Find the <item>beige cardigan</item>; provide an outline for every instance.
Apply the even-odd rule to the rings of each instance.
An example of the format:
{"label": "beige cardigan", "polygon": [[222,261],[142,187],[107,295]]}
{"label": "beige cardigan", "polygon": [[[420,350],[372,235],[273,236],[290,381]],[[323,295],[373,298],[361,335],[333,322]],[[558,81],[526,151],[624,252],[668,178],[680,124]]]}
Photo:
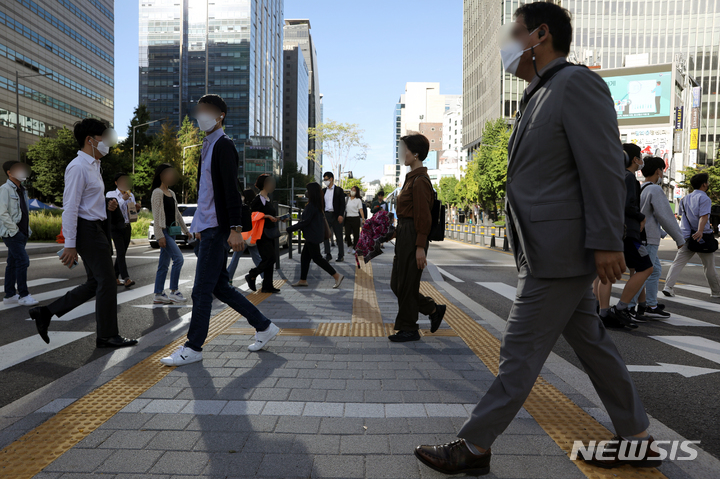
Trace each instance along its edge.
{"label": "beige cardigan", "polygon": [[[153,214],[154,226],[154,234],[156,239],[163,237],[162,230],[168,227],[164,209],[163,200],[164,193],[159,187],[152,191],[151,202],[151,206]],[[173,199],[175,202],[175,217],[174,222],[181,227],[182,230],[185,235],[190,236],[189,231],[177,206],[176,194],[171,190],[169,190]]]}

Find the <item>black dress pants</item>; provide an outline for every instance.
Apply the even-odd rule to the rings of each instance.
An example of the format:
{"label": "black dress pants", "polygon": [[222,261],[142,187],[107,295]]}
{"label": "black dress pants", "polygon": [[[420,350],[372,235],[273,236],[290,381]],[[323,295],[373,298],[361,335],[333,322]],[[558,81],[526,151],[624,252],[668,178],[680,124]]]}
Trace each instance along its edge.
{"label": "black dress pants", "polygon": [[112,229],[112,238],[115,246],[116,256],[114,267],[116,278],[119,276],[124,280],[129,278],[125,255],[130,244],[132,228],[130,223],[125,223],[125,226],[121,229]]}
{"label": "black dress pants", "polygon": [[325,271],[332,276],[336,275],[336,271],[321,254],[320,249],[320,244],[316,243],[306,242],[301,253],[301,280],[306,280],[309,272],[310,262],[313,261]]}
{"label": "black dress pants", "polygon": [[266,289],[268,290],[273,288],[273,268],[276,261],[275,252],[275,239],[270,239],[262,238],[257,241],[257,247],[261,257],[261,262],[256,267],[251,269],[248,273],[250,277],[255,278],[262,273],[264,274],[262,289]]}

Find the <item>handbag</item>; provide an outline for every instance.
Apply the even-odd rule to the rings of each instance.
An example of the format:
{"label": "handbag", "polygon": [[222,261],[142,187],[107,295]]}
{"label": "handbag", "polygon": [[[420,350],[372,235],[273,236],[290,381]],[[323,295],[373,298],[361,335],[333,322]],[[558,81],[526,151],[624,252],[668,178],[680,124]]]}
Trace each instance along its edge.
{"label": "handbag", "polygon": [[130,223],[137,222],[138,220],[138,214],[135,202],[128,201],[127,204],[127,211],[128,219]]}
{"label": "handbag", "polygon": [[687,242],[687,246],[688,250],[698,253],[715,253],[718,249],[718,242],[713,233],[705,233],[700,240],[696,240],[692,237],[696,232],[691,229],[691,235]]}
{"label": "handbag", "polygon": [[170,226],[167,227],[167,232],[169,236],[177,236],[182,234],[182,228],[175,223],[177,222],[173,222]]}

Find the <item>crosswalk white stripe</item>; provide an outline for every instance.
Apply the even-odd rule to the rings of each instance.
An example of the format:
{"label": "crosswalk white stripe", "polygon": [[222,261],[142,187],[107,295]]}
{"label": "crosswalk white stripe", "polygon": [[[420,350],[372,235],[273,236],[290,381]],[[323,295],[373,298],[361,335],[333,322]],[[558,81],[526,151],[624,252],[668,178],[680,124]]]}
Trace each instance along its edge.
{"label": "crosswalk white stripe", "polygon": [[[664,297],[663,300],[682,304],[714,312],[720,312],[720,304],[711,302],[704,300],[700,300],[688,297],[675,295],[675,297]],[[623,289],[626,283],[618,283],[613,285],[613,288],[621,290]]]}
{"label": "crosswalk white stripe", "polygon": [[463,283],[464,281],[457,277],[449,273],[445,270],[439,267],[437,268],[439,272],[447,277],[452,280],[456,282]]}
{"label": "crosswalk white stripe", "polygon": [[708,287],[694,285],[684,284],[677,284],[673,287],[676,288],[702,293],[709,295],[711,294],[711,289]]}
{"label": "crosswalk white stripe", "polygon": [[484,287],[513,301],[516,299],[517,288],[506,284],[501,282],[477,282],[477,284]]}
{"label": "crosswalk white stripe", "polygon": [[0,347],[0,370],[4,370],[15,365],[33,358],[95,333],[91,332],[73,332],[51,331],[49,332],[50,344],[45,344],[43,340],[37,335],[10,343]]}
{"label": "crosswalk white stripe", "polygon": [[[665,323],[676,326],[718,327],[720,327],[719,325],[714,324],[680,315],[672,314],[671,318],[659,320],[659,322]],[[504,283],[482,282],[477,282],[477,284],[489,289],[513,301],[516,299],[516,288],[513,287]]]}
{"label": "crosswalk white stripe", "polygon": [[516,267],[516,264],[511,264],[493,263],[487,262],[489,263],[432,263],[439,267],[490,267],[488,268],[495,267]]}
{"label": "crosswalk white stripe", "polygon": [[709,339],[697,336],[649,336],[651,338],[711,361],[720,364],[720,343],[713,341]]}
{"label": "crosswalk white stripe", "polygon": [[27,286],[30,288],[64,281],[67,281],[67,278],[39,278],[39,279],[27,281]]}
{"label": "crosswalk white stripe", "polygon": [[[33,298],[39,302],[60,297],[77,286],[68,287],[59,289],[33,295]],[[21,307],[21,305],[17,304],[13,304],[7,305],[0,304],[0,311]]]}
{"label": "crosswalk white stripe", "polygon": [[[130,290],[117,294],[117,303],[118,305],[153,294],[154,290],[154,285],[148,285],[142,287],[130,289]],[[53,316],[53,321],[70,321],[95,312],[95,307],[96,301],[92,300],[85,303],[66,314],[60,318]],[[181,280],[179,284],[184,284],[190,282],[190,280]],[[169,288],[169,281],[166,281],[165,288]],[[32,318],[27,318],[28,322],[32,320]]]}

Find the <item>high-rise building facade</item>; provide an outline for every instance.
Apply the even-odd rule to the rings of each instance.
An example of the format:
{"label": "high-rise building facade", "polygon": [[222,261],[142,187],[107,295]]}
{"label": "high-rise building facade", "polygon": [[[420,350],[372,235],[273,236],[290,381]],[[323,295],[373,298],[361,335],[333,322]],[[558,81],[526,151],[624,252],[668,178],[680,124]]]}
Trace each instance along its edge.
{"label": "high-rise building facade", "polygon": [[[303,54],[309,73],[308,98],[308,128],[314,128],[322,122],[322,97],[320,93],[318,64],[316,47],[310,32],[311,28],[309,19],[289,19],[285,21],[284,34],[284,45],[295,45],[299,46]],[[322,178],[322,162],[321,157],[308,162],[307,174],[313,175],[319,183]],[[321,150],[322,146],[317,144],[314,138],[308,137],[308,151]]]}
{"label": "high-rise building facade", "polygon": [[[255,138],[257,143],[270,144],[272,149],[281,144],[282,126],[283,0],[146,0],[140,4],[140,80],[139,103],[147,105],[151,120],[165,118],[179,126],[186,115],[191,115],[197,100],[208,92],[220,95],[228,104],[228,112],[225,122],[225,131],[235,142],[241,157],[240,180],[246,184],[250,175],[278,171],[282,165],[270,163],[281,160],[279,149],[271,155],[271,162],[255,162],[248,164],[244,162],[245,143]],[[161,128],[158,122],[151,130]]]}
{"label": "high-rise building facade", "polygon": [[112,123],[114,111],[114,17],[112,0],[97,0],[90,2],[75,0],[7,0],[0,3],[0,158],[13,159],[18,156],[17,140],[18,110],[16,103],[16,91],[19,95],[20,154],[26,153],[28,146],[64,126],[72,127],[74,123],[88,117],[95,117]]}
{"label": "high-rise building facade", "polygon": [[283,162],[286,167],[290,163],[294,163],[299,171],[308,174],[312,161],[308,159],[308,96],[309,72],[302,52],[298,45],[284,45],[284,63],[283,136]]}
{"label": "high-rise building facade", "polygon": [[[563,0],[561,4],[571,12],[573,19],[573,39],[569,60],[605,69],[625,67],[628,57],[645,54],[649,65],[667,64],[682,58],[687,66],[688,74],[698,82],[702,88],[698,163],[710,163],[717,153],[720,142],[720,97],[718,90],[720,79],[720,2],[716,0],[601,0],[597,1]],[[511,118],[517,108],[526,83],[503,72],[499,52],[499,30],[502,25],[513,21],[513,14],[520,4],[533,0],[504,0],[499,2],[487,0],[464,0],[464,146],[471,151],[479,145],[482,127],[486,121],[500,117]]]}

